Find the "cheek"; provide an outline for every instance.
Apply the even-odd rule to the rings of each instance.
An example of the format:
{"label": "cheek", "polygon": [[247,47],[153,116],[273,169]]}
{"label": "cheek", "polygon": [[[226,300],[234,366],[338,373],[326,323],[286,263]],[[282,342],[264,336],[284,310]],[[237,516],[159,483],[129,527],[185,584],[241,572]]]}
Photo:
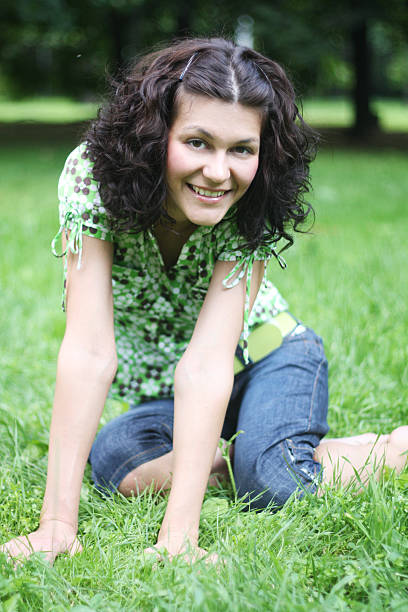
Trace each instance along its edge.
{"label": "cheek", "polygon": [[167,154],[166,169],[166,173],[168,182],[172,182],[171,181],[176,173],[177,175],[177,169],[179,166],[178,156],[176,147],[169,142],[168,147]]}
{"label": "cheek", "polygon": [[250,164],[249,162],[245,169],[245,172],[242,173],[242,183],[246,185],[246,187],[249,187],[255,177],[255,176],[257,172],[259,160],[256,158]]}
{"label": "cheek", "polygon": [[184,176],[189,173],[191,164],[184,148],[176,143],[175,144],[169,143],[167,157],[167,179],[170,184],[172,180],[175,180]]}

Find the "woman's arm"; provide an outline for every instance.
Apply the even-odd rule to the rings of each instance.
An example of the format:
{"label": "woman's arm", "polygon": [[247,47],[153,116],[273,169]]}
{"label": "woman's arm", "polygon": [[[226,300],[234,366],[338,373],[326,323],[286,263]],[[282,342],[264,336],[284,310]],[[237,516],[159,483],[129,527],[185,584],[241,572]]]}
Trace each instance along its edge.
{"label": "woman's arm", "polygon": [[[202,502],[216,450],[233,384],[233,363],[236,347],[242,330],[246,283],[245,277],[235,288],[224,289],[222,281],[234,266],[235,262],[217,262],[207,295],[197,321],[191,341],[176,369],[175,378],[175,406],[173,452],[173,472],[172,485],[167,508],[156,546],[166,548],[171,556],[185,550],[186,541],[197,547],[199,521]],[[254,266],[251,287],[250,307],[254,301],[263,277],[264,263],[257,260]]]}
{"label": "woman's arm", "polygon": [[113,322],[112,277],[112,244],[84,236],[81,268],[77,271],[77,255],[68,254],[67,319],[65,335],[59,352],[55,393],[50,434],[47,482],[39,529],[25,538],[17,538],[4,545],[10,556],[29,556],[32,552],[44,551],[51,562],[59,552],[79,548],[76,538],[78,509],[81,486],[85,466],[110,386],[116,370],[116,357]]}

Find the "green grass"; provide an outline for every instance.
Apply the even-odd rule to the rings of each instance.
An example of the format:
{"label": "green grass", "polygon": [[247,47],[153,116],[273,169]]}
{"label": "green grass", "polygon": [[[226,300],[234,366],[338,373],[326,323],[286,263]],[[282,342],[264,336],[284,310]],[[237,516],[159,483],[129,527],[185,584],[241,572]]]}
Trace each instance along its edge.
{"label": "green grass", "polygon": [[66,123],[85,120],[95,117],[98,106],[96,103],[88,102],[80,102],[64,97],[38,97],[19,100],[0,99],[0,121],[5,122],[32,121],[46,123]]}
{"label": "green grass", "polygon": [[[188,566],[179,561],[155,569],[140,553],[153,542],[165,509],[165,500],[151,493],[129,500],[119,497],[105,502],[94,492],[87,472],[82,490],[80,512],[80,538],[86,550],[75,558],[60,557],[51,569],[36,557],[15,572],[0,558],[0,610],[31,611],[97,610],[218,611],[254,610],[279,611],[408,610],[408,484],[403,478],[375,484],[358,497],[350,491],[328,490],[323,497],[291,502],[278,514],[241,512],[229,490],[208,492],[202,515],[201,546],[220,553],[226,560],[224,567]],[[330,423],[333,435],[367,431],[387,431],[408,419],[408,301],[406,229],[408,225],[406,158],[401,153],[323,152],[313,166],[314,202],[318,216],[313,235],[300,237],[287,255],[288,268],[284,272],[273,262],[269,273],[290,303],[292,311],[324,336],[330,367]],[[45,480],[47,441],[57,353],[64,327],[64,315],[60,312],[61,264],[50,255],[49,243],[57,229],[56,180],[69,146],[43,146],[0,149],[2,205],[0,209],[0,458],[0,542],[36,528]],[[103,418],[104,423],[124,409],[119,403],[108,403]]]}
{"label": "green grass", "polygon": [[[304,100],[304,115],[307,122],[316,127],[333,127],[344,128],[351,127],[353,120],[353,108],[350,100],[345,98],[312,98]],[[381,128],[386,131],[391,132],[403,132],[408,131],[408,103],[401,100],[378,99],[374,101],[373,107],[379,118]]]}
{"label": "green grass", "polygon": [[[98,104],[90,102],[80,102],[61,97],[40,97],[13,101],[0,97],[0,122],[30,121],[52,123],[66,123],[90,119],[95,116]],[[340,98],[311,98],[304,101],[305,118],[312,125],[322,127],[351,127],[353,119],[353,109],[349,99]],[[381,127],[387,131],[408,131],[408,102],[396,99],[377,99],[374,103],[374,108],[379,115]]]}

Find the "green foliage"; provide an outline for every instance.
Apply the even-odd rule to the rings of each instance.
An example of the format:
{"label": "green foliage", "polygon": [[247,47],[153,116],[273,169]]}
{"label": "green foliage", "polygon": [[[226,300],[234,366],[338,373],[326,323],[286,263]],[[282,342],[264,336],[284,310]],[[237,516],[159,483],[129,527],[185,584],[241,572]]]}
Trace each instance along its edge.
{"label": "green foliage", "polygon": [[180,0],[176,3],[165,0],[73,0],[43,0],[39,3],[22,0],[7,0],[0,4],[0,19],[3,27],[0,48],[2,80],[6,80],[9,93],[16,95],[64,95],[86,97],[104,89],[103,77],[107,66],[113,71],[121,63],[164,40],[186,35],[222,35],[233,36],[240,16],[247,14],[253,19],[256,48],[279,60],[291,70],[303,93],[319,95],[348,90],[352,84],[352,63],[349,32],[362,20],[368,20],[375,59],[376,95],[406,94],[406,70],[408,14],[403,0],[374,0],[357,5],[349,0],[341,3],[326,0],[274,2],[259,0],[249,5],[241,0],[215,2],[208,0]]}
{"label": "green foliage", "polygon": [[[243,512],[231,489],[211,489],[206,495],[201,520],[201,546],[219,553],[226,563],[212,568],[201,562],[192,567],[179,560],[158,567],[142,555],[143,548],[153,543],[164,512],[166,499],[148,490],[139,498],[101,498],[93,488],[87,470],[82,491],[80,510],[80,536],[85,552],[73,558],[62,556],[51,569],[39,555],[14,571],[0,554],[0,609],[10,611],[130,611],[139,610],[176,611],[262,610],[321,612],[343,610],[405,610],[408,606],[408,525],[408,471],[399,477],[387,474],[382,483],[372,482],[360,496],[351,490],[325,490],[322,497],[307,496],[304,500],[292,500],[278,514]],[[330,423],[332,436],[367,431],[387,431],[407,420],[408,376],[406,245],[408,175],[405,156],[397,153],[325,151],[313,166],[314,202],[319,216],[312,236],[298,236],[295,246],[287,253],[288,269],[283,271],[274,263],[268,272],[290,302],[292,311],[323,335],[331,367]],[[56,180],[70,146],[38,146],[0,149],[1,168],[0,250],[0,393],[0,541],[36,528],[45,480],[48,429],[58,347],[64,328],[64,316],[59,312],[62,265],[51,257],[49,243],[57,229]],[[125,409],[120,403],[108,403],[102,420],[106,421]]]}
{"label": "green foliage", "polygon": [[194,32],[202,35],[218,33],[232,35],[237,17],[240,13],[242,2],[205,3],[199,6],[185,0],[174,4],[164,0],[153,2],[146,0],[86,0],[73,0],[67,3],[62,0],[45,0],[38,11],[36,5],[25,0],[17,0],[12,4],[0,4],[0,16],[4,32],[0,45],[3,78],[7,79],[9,93],[18,96],[34,94],[65,95],[87,97],[103,90],[106,68],[113,72],[130,58],[164,40]]}

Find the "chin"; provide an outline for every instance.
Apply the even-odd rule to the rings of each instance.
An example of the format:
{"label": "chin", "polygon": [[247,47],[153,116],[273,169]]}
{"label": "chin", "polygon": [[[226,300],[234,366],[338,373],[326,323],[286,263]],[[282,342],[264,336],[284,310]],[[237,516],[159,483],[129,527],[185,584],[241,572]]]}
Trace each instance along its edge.
{"label": "chin", "polygon": [[192,223],[198,226],[213,226],[220,222],[224,217],[227,214],[228,210],[223,210],[221,211],[207,211],[204,215],[203,213],[189,216],[189,219]]}

